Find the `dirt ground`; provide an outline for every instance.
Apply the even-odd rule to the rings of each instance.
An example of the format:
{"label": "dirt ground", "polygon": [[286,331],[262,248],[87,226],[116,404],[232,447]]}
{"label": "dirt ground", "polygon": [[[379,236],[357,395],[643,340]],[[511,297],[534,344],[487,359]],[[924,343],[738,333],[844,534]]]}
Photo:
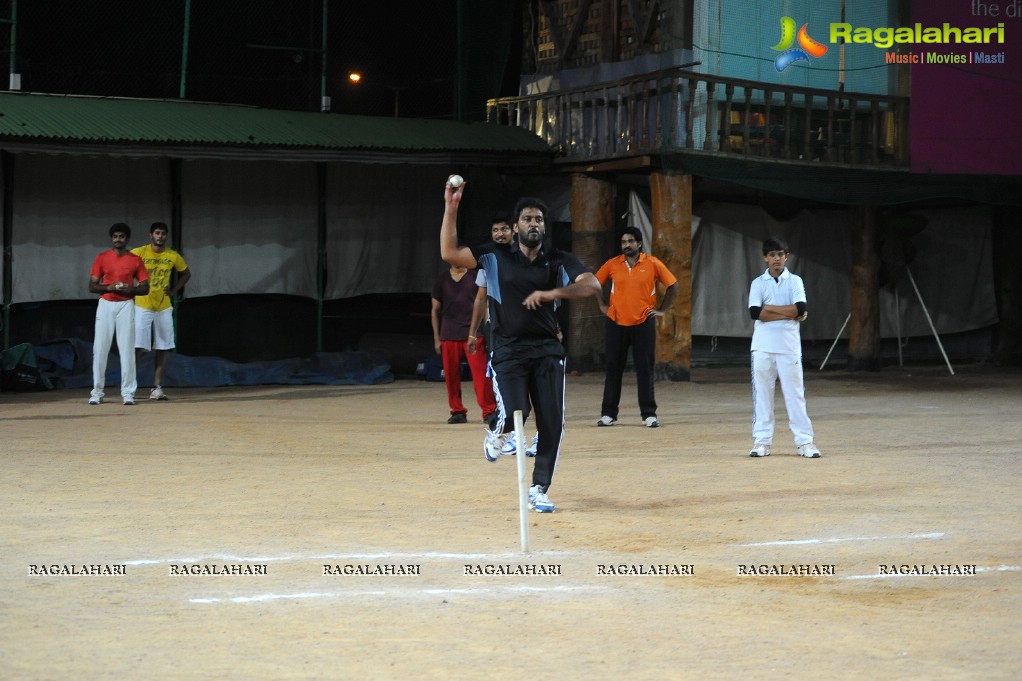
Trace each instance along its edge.
{"label": "dirt ground", "polygon": [[88,391],[0,395],[0,525],[0,678],[35,679],[1018,679],[1022,673],[1022,437],[1022,370],[940,366],[855,374],[807,371],[807,398],[823,457],[812,461],[795,456],[781,401],[773,456],[749,459],[751,404],[748,369],[696,369],[691,382],[657,384],[661,429],[642,428],[629,375],[618,426],[597,429],[603,376],[569,377],[566,439],[551,494],[557,512],[529,515],[529,554],[522,554],[514,457],[487,464],[482,455],[483,424],[447,425],[443,384],[406,380],[372,387],[281,386],[172,390],[170,402],[87,406]]}

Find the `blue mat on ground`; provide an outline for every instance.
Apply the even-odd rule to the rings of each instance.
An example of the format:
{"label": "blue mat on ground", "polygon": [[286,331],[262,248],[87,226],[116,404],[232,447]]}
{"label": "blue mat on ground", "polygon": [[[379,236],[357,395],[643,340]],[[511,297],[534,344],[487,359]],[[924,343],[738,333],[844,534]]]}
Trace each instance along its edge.
{"label": "blue mat on ground", "polygon": [[[367,352],[352,351],[332,353],[316,353],[310,357],[246,363],[238,363],[215,357],[192,357],[173,352],[168,355],[163,385],[167,387],[212,387],[283,384],[288,385],[320,384],[325,385],[357,385],[390,383],[395,380],[390,366],[383,358]],[[81,339],[61,339],[33,346],[38,367],[58,388],[92,388],[92,343]],[[138,364],[136,371],[140,387],[152,385],[154,353],[146,353]],[[106,386],[115,386],[120,384],[120,364],[116,349],[107,359]]]}

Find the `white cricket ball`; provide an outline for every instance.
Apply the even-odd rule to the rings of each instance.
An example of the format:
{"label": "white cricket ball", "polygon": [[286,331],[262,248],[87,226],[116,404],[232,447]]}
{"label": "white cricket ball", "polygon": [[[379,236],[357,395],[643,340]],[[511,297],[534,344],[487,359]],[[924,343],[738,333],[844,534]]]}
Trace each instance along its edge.
{"label": "white cricket ball", "polygon": [[461,186],[464,182],[464,178],[459,175],[453,175],[448,179],[448,183],[450,184],[452,188],[457,188]]}

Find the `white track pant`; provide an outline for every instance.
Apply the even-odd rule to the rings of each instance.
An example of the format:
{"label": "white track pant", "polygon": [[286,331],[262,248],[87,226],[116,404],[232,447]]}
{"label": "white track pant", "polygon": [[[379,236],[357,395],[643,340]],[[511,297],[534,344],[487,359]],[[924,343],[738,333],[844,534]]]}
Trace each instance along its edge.
{"label": "white track pant", "polygon": [[762,351],[752,351],[753,412],[753,433],[754,443],[772,445],[775,424],[774,405],[774,397],[776,384],[779,379],[789,419],[789,427],[793,435],[796,446],[812,442],[814,438],[813,427],[807,413],[801,359],[799,355],[773,353]]}
{"label": "white track pant", "polygon": [[95,328],[93,367],[94,385],[91,396],[97,398],[104,396],[106,367],[109,353],[115,334],[117,341],[121,372],[121,398],[133,398],[137,388],[134,341],[135,332],[133,299],[120,302],[112,302],[101,298],[98,303]]}

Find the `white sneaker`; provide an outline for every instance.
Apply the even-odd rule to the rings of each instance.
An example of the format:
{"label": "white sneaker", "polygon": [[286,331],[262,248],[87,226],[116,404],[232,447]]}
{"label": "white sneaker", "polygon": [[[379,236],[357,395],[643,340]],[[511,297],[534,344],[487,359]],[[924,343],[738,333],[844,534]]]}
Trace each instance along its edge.
{"label": "white sneaker", "polygon": [[517,454],[517,441],[516,432],[514,431],[509,433],[504,441],[501,452],[503,455],[512,456]]}
{"label": "white sneaker", "polygon": [[494,462],[498,460],[502,454],[502,447],[504,438],[503,434],[487,431],[487,435],[484,441],[484,455],[487,461]]}
{"label": "white sneaker", "polygon": [[658,419],[654,416],[649,416],[644,419],[643,422],[644,425],[649,428],[655,428],[659,427],[659,423]]}
{"label": "white sneaker", "polygon": [[538,431],[531,440],[531,445],[526,448],[525,453],[527,457],[534,457],[537,455],[538,445]]}
{"label": "white sneaker", "polygon": [[166,400],[168,399],[167,395],[163,391],[161,386],[155,386],[151,391],[149,398],[151,400]]}
{"label": "white sneaker", "polygon": [[529,506],[538,512],[543,513],[555,512],[555,507],[541,487],[537,485],[532,485],[529,490],[528,497]]}
{"label": "white sneaker", "polygon": [[764,444],[756,444],[749,452],[749,457],[765,457],[770,455],[771,449],[770,445]]}
{"label": "white sneaker", "polygon": [[818,458],[822,455],[820,451],[813,442],[797,446],[797,451],[799,456],[809,458]]}
{"label": "white sneaker", "polygon": [[90,398],[88,405],[97,405],[102,404],[103,400],[103,396],[95,396]]}
{"label": "white sneaker", "polygon": [[616,423],[615,419],[605,415],[604,415],[597,421],[596,425],[601,427],[608,426],[612,426]]}

